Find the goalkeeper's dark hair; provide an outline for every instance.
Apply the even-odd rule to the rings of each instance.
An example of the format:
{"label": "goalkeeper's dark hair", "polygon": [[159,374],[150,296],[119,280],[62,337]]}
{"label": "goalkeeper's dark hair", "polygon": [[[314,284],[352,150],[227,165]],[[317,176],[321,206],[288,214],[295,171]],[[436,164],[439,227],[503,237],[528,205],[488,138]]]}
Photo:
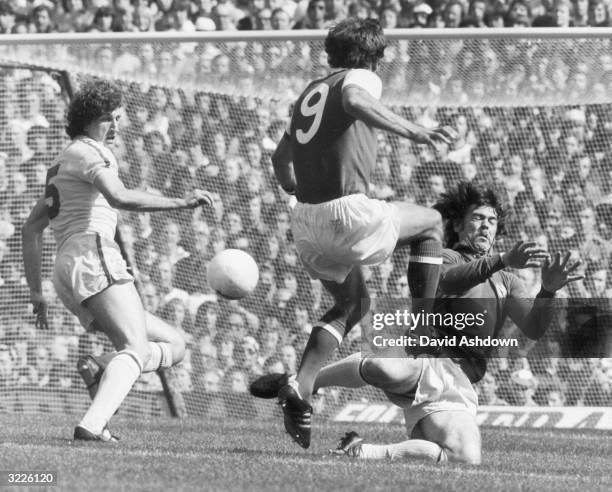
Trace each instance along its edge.
{"label": "goalkeeper's dark hair", "polygon": [[338,23],[331,28],[325,40],[325,50],[328,56],[328,62],[331,68],[368,68],[375,67],[378,62],[384,55],[384,51],[387,45],[381,25],[377,19],[370,19],[348,18]]}
{"label": "goalkeeper's dark hair", "polygon": [[97,79],[91,79],[84,82],[71,101],[67,113],[67,121],[66,132],[70,138],[85,134],[85,127],[93,121],[100,117],[113,111],[122,105],[123,98],[121,88],[115,83],[107,80]]}
{"label": "goalkeeper's dark hair", "polygon": [[442,194],[440,198],[433,208],[437,210],[441,214],[445,224],[445,247],[452,248],[458,241],[458,235],[454,230],[455,223],[463,220],[470,207],[475,206],[488,206],[494,209],[498,217],[497,235],[501,235],[505,234],[505,223],[507,215],[507,208],[502,199],[503,193],[494,186],[480,183],[461,181],[453,188]]}

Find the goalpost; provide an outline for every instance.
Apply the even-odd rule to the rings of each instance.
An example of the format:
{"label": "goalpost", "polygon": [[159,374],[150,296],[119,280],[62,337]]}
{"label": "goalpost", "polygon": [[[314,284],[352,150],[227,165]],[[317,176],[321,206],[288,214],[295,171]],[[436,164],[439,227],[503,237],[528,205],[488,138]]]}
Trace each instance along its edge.
{"label": "goalpost", "polygon": [[[12,35],[0,37],[1,138],[0,160],[0,411],[81,412],[89,400],[74,367],[76,357],[86,351],[101,352],[109,347],[103,336],[85,334],[54,296],[49,280],[53,256],[53,238],[45,234],[44,287],[52,301],[50,333],[35,332],[23,278],[19,229],[31,204],[44,187],[45,167],[66,142],[63,116],[69,97],[64,73],[76,84],[89,75],[117,80],[125,90],[126,124],[114,149],[125,184],[177,196],[194,185],[216,192],[222,205],[212,213],[122,214],[120,229],[126,251],[132,256],[145,306],[184,331],[189,348],[187,360],[168,374],[177,413],[213,417],[233,416],[245,418],[272,416],[274,404],[253,400],[244,390],[265,358],[265,370],[292,366],[303,349],[308,328],[332,304],[316,282],[310,282],[299,265],[288,229],[289,203],[273,179],[269,157],[286,124],[291,105],[306,83],[327,71],[321,31],[281,32],[115,34]],[[597,332],[610,321],[606,282],[612,232],[612,53],[609,29],[572,29],[400,30],[388,33],[389,45],[379,71],[384,83],[384,101],[399,112],[424,125],[451,124],[461,133],[458,146],[436,157],[427,150],[381,133],[372,190],[375,197],[405,199],[432,206],[439,191],[460,179],[484,178],[502,183],[517,212],[509,221],[509,238],[500,242],[499,249],[520,238],[535,240],[553,249],[571,249],[585,260],[590,282],[567,297],[601,297],[604,301],[582,302],[582,308],[559,317],[546,340],[529,350],[504,353],[492,363],[498,395],[519,404],[524,392],[536,393],[539,403],[605,405],[600,382],[610,371],[603,351],[572,353],[572,345],[582,324]],[[212,254],[226,247],[246,249],[257,259],[262,274],[256,294],[235,304],[216,298],[206,285],[206,263]],[[379,297],[406,297],[405,275],[407,256],[398,252],[391,263],[368,270],[370,290]],[[134,416],[166,414],[158,378],[154,375],[139,381],[121,411]],[[350,401],[377,403],[386,401],[380,392],[369,388],[356,391],[326,391],[316,413],[334,418]],[[341,348],[342,356],[360,347],[358,329]],[[522,278],[538,292],[538,271],[521,271]]]}

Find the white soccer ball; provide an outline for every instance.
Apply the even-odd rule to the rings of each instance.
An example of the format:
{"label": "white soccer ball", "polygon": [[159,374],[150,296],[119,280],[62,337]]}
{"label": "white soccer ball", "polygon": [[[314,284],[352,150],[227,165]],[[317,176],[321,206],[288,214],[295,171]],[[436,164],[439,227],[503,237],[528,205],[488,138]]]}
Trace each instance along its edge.
{"label": "white soccer ball", "polygon": [[250,294],[255,288],[259,279],[259,269],[253,257],[244,251],[236,249],[226,249],[216,254],[209,263],[207,276],[209,286],[219,294],[224,297],[231,299],[240,299]]}

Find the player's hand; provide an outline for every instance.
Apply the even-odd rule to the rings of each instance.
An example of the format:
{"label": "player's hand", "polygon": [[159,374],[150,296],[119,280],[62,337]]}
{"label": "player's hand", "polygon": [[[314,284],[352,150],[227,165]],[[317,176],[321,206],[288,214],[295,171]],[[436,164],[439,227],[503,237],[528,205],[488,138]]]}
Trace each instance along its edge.
{"label": "player's hand", "polygon": [[543,248],[537,245],[537,243],[533,242],[518,241],[510,250],[502,255],[502,262],[508,267],[519,269],[531,267],[540,267],[543,261],[550,257],[549,253]]}
{"label": "player's hand", "polygon": [[435,129],[431,131],[431,138],[435,141],[441,141],[450,145],[459,137],[458,132],[453,128],[449,126],[443,126]]}
{"label": "player's hand", "polygon": [[206,206],[211,207],[214,205],[215,201],[213,194],[207,191],[202,190],[198,189],[195,189],[186,195],[185,199],[187,203],[187,208],[191,209],[196,208],[200,206]]}
{"label": "player's hand", "polygon": [[44,297],[40,294],[31,294],[30,301],[33,306],[33,312],[36,316],[35,323],[36,328],[44,330],[49,330],[48,319],[48,303]]}
{"label": "player's hand", "polygon": [[438,144],[442,142],[451,145],[458,137],[458,133],[451,127],[445,126],[430,130],[424,129],[422,133],[416,136],[415,140],[419,143],[423,143],[427,144],[435,150],[438,151]]}
{"label": "player's hand", "polygon": [[571,261],[571,252],[567,252],[562,258],[561,253],[557,253],[551,258],[546,259],[542,268],[542,287],[547,291],[553,293],[562,288],[569,283],[581,280],[585,277],[580,274],[575,273],[577,269],[581,264],[581,260]]}

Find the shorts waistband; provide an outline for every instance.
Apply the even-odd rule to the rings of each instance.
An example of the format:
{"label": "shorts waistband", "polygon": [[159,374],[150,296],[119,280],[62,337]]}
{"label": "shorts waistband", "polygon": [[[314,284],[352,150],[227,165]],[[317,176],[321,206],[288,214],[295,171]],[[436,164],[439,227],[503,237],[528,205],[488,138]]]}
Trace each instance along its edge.
{"label": "shorts waistband", "polygon": [[324,206],[332,206],[354,198],[355,197],[362,197],[367,198],[364,193],[354,193],[356,194],[351,194],[340,197],[330,200],[314,204],[313,203],[299,202],[295,205],[305,208],[316,208]]}

